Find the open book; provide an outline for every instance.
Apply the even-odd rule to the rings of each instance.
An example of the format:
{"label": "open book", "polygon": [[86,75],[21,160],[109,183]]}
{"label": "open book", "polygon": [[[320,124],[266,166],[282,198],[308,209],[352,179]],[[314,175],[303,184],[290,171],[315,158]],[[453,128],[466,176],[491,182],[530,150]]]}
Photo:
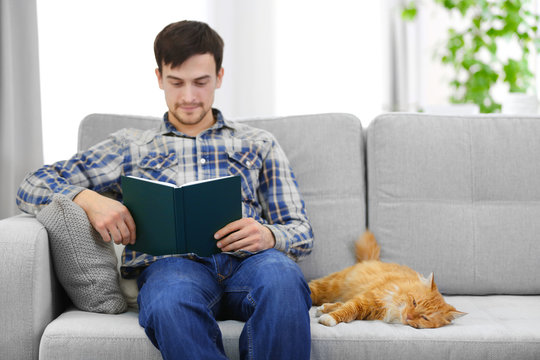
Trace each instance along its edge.
{"label": "open book", "polygon": [[121,181],[124,205],[128,208],[136,223],[136,243],[126,248],[157,256],[161,255],[194,253],[202,257],[208,256],[220,252],[216,245],[214,234],[225,225],[242,217],[241,181],[239,176],[231,176],[189,183],[179,186],[169,183],[129,176],[122,176]]}

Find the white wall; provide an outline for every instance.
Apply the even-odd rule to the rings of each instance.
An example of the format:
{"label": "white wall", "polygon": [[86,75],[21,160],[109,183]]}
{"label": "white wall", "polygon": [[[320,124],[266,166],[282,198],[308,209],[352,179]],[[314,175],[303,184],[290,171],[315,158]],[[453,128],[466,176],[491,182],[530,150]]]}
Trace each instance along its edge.
{"label": "white wall", "polygon": [[331,1],[307,0],[285,1],[277,1],[276,13],[279,24],[276,28],[276,62],[278,71],[276,73],[276,111],[281,114],[340,112],[354,113],[366,125],[382,111],[383,87],[383,54],[382,45],[385,36],[382,26],[382,2],[337,0]]}
{"label": "white wall", "polygon": [[224,68],[225,74],[223,86],[216,94],[216,105],[229,118],[255,117],[327,112],[349,112],[359,117],[365,125],[382,110],[383,80],[381,7],[380,2],[336,0],[331,2],[317,0],[271,1],[231,0],[160,0],[156,1],[130,0],[96,0],[92,1],[54,0],[39,0],[38,5],[44,146],[45,163],[67,158],[76,151],[77,126],[80,120],[89,113],[104,112],[160,116],[166,111],[162,92],[158,88],[154,73],[153,41],[158,32],[169,23],[183,19],[206,21],[221,34],[225,42]]}
{"label": "white wall", "polygon": [[38,0],[38,18],[44,152],[45,164],[67,158],[76,152],[77,131],[80,120],[88,114],[99,112],[161,116],[165,111],[163,95],[157,84],[154,72],[156,66],[153,51],[154,38],[163,27],[170,23],[184,18],[208,21],[207,1],[173,0],[146,1],[138,0],[94,0],[90,1],[54,0]]}
{"label": "white wall", "polygon": [[255,116],[270,116],[276,114],[276,74],[278,70],[276,62],[276,50],[279,44],[276,40],[276,1],[260,1],[246,0],[224,1],[216,0],[211,3],[210,11],[211,17],[210,24],[224,39],[225,45],[223,66],[225,70],[225,75],[222,87],[216,94],[216,105],[228,118],[243,118]]}

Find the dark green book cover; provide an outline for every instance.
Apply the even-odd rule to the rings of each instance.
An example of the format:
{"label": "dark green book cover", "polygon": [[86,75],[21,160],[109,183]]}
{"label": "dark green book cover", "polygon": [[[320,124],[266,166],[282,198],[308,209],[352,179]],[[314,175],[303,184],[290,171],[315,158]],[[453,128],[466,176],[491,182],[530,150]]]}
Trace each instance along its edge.
{"label": "dark green book cover", "polygon": [[129,176],[122,176],[121,181],[124,205],[128,208],[136,223],[136,243],[132,245],[127,245],[128,249],[158,256],[160,255],[193,253],[203,257],[221,252],[216,245],[214,234],[225,225],[242,217],[242,210],[241,185],[239,176],[231,176],[190,183],[179,186],[172,184]]}

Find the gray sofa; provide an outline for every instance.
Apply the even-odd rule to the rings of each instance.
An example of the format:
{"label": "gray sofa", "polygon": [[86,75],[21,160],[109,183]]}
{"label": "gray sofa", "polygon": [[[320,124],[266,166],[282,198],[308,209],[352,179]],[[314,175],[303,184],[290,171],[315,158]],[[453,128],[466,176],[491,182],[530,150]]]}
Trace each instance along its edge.
{"label": "gray sofa", "polygon": [[[436,282],[449,303],[469,314],[442,328],[417,330],[412,327],[375,321],[358,321],[329,328],[318,324],[312,308],[312,359],[540,359],[540,118],[492,116],[457,117],[394,113],[378,116],[365,131],[356,117],[345,114],[326,114],[250,120],[246,122],[273,132],[288,155],[296,174],[315,233],[315,245],[312,255],[299,264],[308,280],[325,275],[354,263],[353,242],[369,226],[381,244],[383,260],[405,264],[426,275],[434,271]],[[138,323],[136,309],[117,315],[83,312],[72,307],[58,284],[51,264],[47,234],[42,225],[29,215],[21,215],[0,221],[0,359],[161,359]],[[121,127],[154,127],[158,118],[111,115],[90,115],[80,124],[79,149],[87,148]],[[237,342],[243,323],[223,320],[220,324],[227,355],[238,359]]]}

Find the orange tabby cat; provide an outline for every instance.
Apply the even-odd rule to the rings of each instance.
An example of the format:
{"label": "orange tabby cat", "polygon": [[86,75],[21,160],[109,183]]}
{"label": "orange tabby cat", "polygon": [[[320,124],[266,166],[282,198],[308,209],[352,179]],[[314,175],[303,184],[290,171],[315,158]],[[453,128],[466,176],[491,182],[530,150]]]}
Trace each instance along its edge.
{"label": "orange tabby cat", "polygon": [[313,305],[319,305],[317,312],[320,323],[330,327],[342,322],[349,322],[355,320],[380,320],[390,323],[401,323],[417,328],[436,328],[449,324],[452,320],[467,314],[457,310],[446,302],[438,290],[431,274],[427,279],[406,266],[379,261],[380,248],[371,232],[367,232],[356,241],[356,254],[358,263],[341,271],[334,273],[322,278],[314,280],[309,283]]}

